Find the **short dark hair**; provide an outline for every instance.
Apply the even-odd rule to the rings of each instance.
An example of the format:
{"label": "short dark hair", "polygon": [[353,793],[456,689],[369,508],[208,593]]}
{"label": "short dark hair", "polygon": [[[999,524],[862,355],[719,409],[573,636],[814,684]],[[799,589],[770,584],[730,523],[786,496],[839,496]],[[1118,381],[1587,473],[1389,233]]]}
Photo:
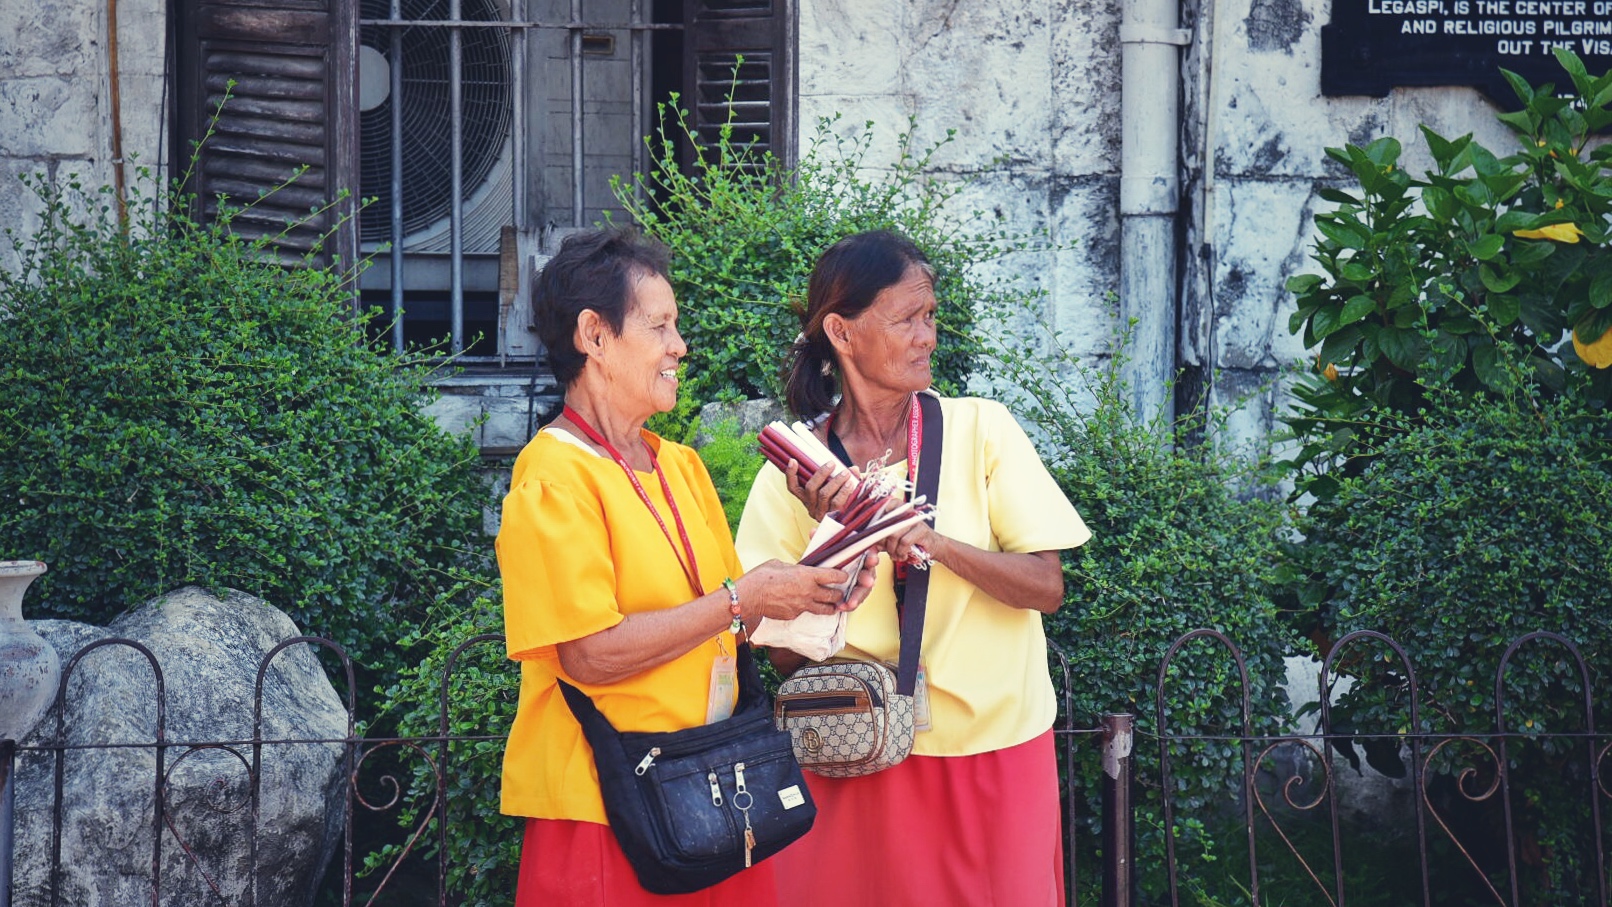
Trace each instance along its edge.
{"label": "short dark hair", "polygon": [[581,312],[591,309],[600,315],[614,334],[619,336],[632,303],[632,287],[634,280],[651,274],[670,281],[668,249],[658,242],[641,236],[633,227],[586,230],[570,235],[537,274],[531,294],[535,325],[548,354],[555,379],[563,387],[568,387],[580,374],[587,358],[575,347],[575,329]]}
{"label": "short dark hair", "polygon": [[853,234],[838,241],[820,256],[810,276],[801,335],[790,351],[785,384],[785,402],[798,417],[809,420],[831,409],[838,392],[838,380],[828,366],[836,362],[834,350],[822,325],[826,316],[834,313],[851,320],[866,311],[881,292],[901,282],[910,267],[917,265],[933,280],[936,273],[924,253],[907,237],[886,229]]}

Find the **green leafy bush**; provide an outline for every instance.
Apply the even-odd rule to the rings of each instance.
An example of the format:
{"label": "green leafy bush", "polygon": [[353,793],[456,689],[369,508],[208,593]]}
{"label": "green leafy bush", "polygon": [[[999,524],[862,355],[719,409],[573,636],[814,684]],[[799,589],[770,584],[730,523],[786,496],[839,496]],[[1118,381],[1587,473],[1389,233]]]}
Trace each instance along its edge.
{"label": "green leafy bush", "polygon": [[[1417,180],[1398,166],[1401,143],[1388,136],[1368,145],[1326,149],[1359,183],[1358,189],[1329,188],[1319,194],[1337,207],[1314,218],[1320,234],[1313,257],[1324,273],[1294,276],[1287,284],[1298,300],[1289,327],[1317,352],[1317,370],[1297,390],[1298,403],[1288,421],[1305,445],[1296,460],[1302,489],[1327,494],[1333,468],[1354,474],[1378,443],[1401,423],[1368,417],[1380,409],[1410,417],[1413,425],[1432,382],[1472,395],[1507,390],[1515,379],[1538,387],[1543,394],[1580,393],[1593,407],[1604,408],[1612,393],[1612,339],[1603,339],[1612,323],[1612,190],[1612,145],[1590,148],[1589,138],[1612,124],[1612,72],[1592,79],[1573,52],[1555,51],[1575,90],[1559,97],[1551,84],[1535,89],[1508,71],[1523,109],[1499,117],[1515,132],[1521,149],[1503,159],[1466,136],[1451,141],[1422,126],[1436,168]],[[1500,366],[1513,353],[1528,365],[1520,375]]]}
{"label": "green leafy bush", "polygon": [[[1404,648],[1416,673],[1424,733],[1485,735],[1496,730],[1496,672],[1507,645],[1528,632],[1550,630],[1574,642],[1588,661],[1592,690],[1601,690],[1612,673],[1612,596],[1608,592],[1612,561],[1604,524],[1612,509],[1612,436],[1604,417],[1560,398],[1533,405],[1525,394],[1481,401],[1434,393],[1419,425],[1401,426],[1360,475],[1341,478],[1333,494],[1312,504],[1300,525],[1306,539],[1293,553],[1329,639],[1363,628],[1387,634]],[[1581,743],[1515,740],[1509,748],[1519,839],[1555,854],[1547,867],[1523,864],[1530,885],[1544,884],[1540,874],[1549,871],[1550,904],[1580,903],[1564,893],[1588,882],[1582,846],[1588,839],[1587,800],[1591,788]],[[1410,729],[1410,678],[1386,649],[1369,644],[1340,652],[1339,670],[1356,680],[1334,710],[1337,730],[1389,735],[1359,741],[1384,771],[1400,770],[1402,738]],[[1504,678],[1507,729],[1527,735],[1583,732],[1585,691],[1566,649],[1537,641],[1517,652]],[[1467,763],[1435,763],[1433,773],[1454,776],[1467,767],[1492,772],[1494,760],[1466,748]],[[1498,800],[1467,824],[1495,841],[1501,832]],[[1604,696],[1594,695],[1598,725],[1608,721]]]}
{"label": "green leafy bush", "polygon": [[764,462],[755,434],[741,434],[737,420],[725,419],[703,430],[709,435],[699,447],[699,454],[711,477],[722,503],[730,529],[737,526],[750,489]]}
{"label": "green leafy bush", "polygon": [[[435,864],[446,841],[446,887],[463,907],[505,907],[513,903],[524,827],[522,819],[500,814],[500,781],[505,739],[513,722],[519,695],[520,668],[505,657],[500,584],[481,587],[468,607],[432,615],[398,644],[426,656],[416,665],[403,670],[398,680],[382,693],[392,709],[379,720],[396,726],[399,737],[432,738],[445,734],[454,740],[385,750],[385,763],[410,779],[394,817],[411,836],[419,830],[413,850],[405,854],[405,843],[392,843],[365,856],[363,874],[379,886],[394,863],[421,860]],[[445,816],[431,813],[439,777],[445,781]],[[380,775],[378,771],[360,772],[360,783]]]}
{"label": "green leafy bush", "polygon": [[681,309],[680,329],[689,345],[683,392],[700,403],[779,396],[784,358],[799,329],[797,306],[803,306],[810,272],[819,254],[840,237],[864,230],[887,228],[903,232],[925,252],[938,271],[939,335],[935,361],[936,386],[948,392],[961,389],[974,369],[973,321],[977,304],[1006,296],[1021,298],[1023,294],[983,276],[978,266],[1022,245],[1024,237],[962,229],[946,207],[968,183],[938,180],[926,172],[934,155],[952,136],[921,152],[912,147],[911,124],[898,138],[899,156],[883,178],[867,175],[882,163],[867,159],[875,131],[871,122],[852,139],[835,135],[833,118],[822,119],[797,168],[733,140],[731,126],[723,129],[714,148],[700,151],[689,173],[680,168],[677,155],[680,136],[688,137],[686,116],[662,106],[660,131],[649,144],[653,158],[650,173],[612,183],[618,200],[642,230],[672,248],[672,281]]}
{"label": "green leafy bush", "polygon": [[[1495,673],[1506,646],[1529,631],[1555,631],[1578,645],[1588,660],[1592,687],[1608,677],[1607,584],[1612,563],[1599,524],[1612,509],[1612,439],[1605,417],[1612,381],[1612,147],[1589,139],[1612,124],[1612,72],[1592,79],[1574,53],[1557,50],[1574,90],[1561,96],[1506,73],[1523,107],[1499,118],[1515,132],[1521,149],[1503,159],[1465,136],[1451,141],[1423,127],[1435,168],[1418,181],[1398,168],[1399,142],[1387,137],[1362,148],[1328,149],[1360,182],[1360,190],[1324,193],[1338,208],[1317,217],[1316,259],[1325,273],[1290,279],[1299,307],[1289,326],[1318,348],[1317,373],[1306,377],[1287,421],[1304,447],[1293,462],[1301,490],[1313,493],[1288,559],[1298,600],[1324,647],[1352,630],[1375,630],[1397,640],[1413,664],[1421,697],[1421,727],[1409,720],[1410,677],[1385,648],[1368,645],[1344,651],[1336,669],[1355,681],[1333,711],[1334,731],[1352,735],[1379,771],[1404,772],[1403,734],[1414,731],[1484,738],[1496,725]],[[1576,904],[1594,872],[1586,866],[1588,776],[1576,747],[1560,739],[1514,741],[1508,755],[1525,902]],[[1585,691],[1565,650],[1537,641],[1519,652],[1505,676],[1507,727],[1525,735],[1581,731]],[[1460,758],[1427,765],[1430,791],[1491,777],[1498,757],[1469,742]],[[1458,823],[1476,848],[1505,847],[1499,801],[1452,797],[1466,813]]]}
{"label": "green leafy bush", "polygon": [[187,583],[246,590],[286,610],[306,632],[334,638],[361,662],[390,663],[394,641],[434,595],[445,568],[484,564],[481,517],[486,491],[474,472],[479,456],[469,437],[447,435],[419,411],[428,370],[421,359],[372,350],[350,305],[352,273],[328,268],[279,266],[267,241],[247,241],[230,232],[231,211],[209,226],[190,221],[186,196],[135,201],[127,232],[111,214],[111,195],[28,179],[44,207],[43,225],[31,236],[12,238],[21,266],[0,278],[0,479],[0,533],[11,556],[47,561],[33,614],[101,623],[148,598]]}

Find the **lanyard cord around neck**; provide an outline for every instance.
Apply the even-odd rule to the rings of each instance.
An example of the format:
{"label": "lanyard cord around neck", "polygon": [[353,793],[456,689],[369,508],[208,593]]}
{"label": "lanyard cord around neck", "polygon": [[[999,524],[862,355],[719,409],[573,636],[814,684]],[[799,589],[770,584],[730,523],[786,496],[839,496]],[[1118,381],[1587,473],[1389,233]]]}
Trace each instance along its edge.
{"label": "lanyard cord around neck", "polygon": [[696,596],[704,595],[704,589],[700,582],[694,550],[672,493],[656,456],[647,441],[643,442],[672,513],[687,559],[686,563],[667,526],[631,467],[619,451],[567,403],[563,409],[564,415],[582,430],[589,439],[605,449],[623,470],[642,501],[652,514],[666,538],[691,585]]}

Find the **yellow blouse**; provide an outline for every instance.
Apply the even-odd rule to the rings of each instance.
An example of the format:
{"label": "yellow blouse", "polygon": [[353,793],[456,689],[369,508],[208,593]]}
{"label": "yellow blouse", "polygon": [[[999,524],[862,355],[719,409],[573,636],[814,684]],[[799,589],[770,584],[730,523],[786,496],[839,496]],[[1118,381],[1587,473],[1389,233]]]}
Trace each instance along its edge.
{"label": "yellow blouse", "polygon": [[[1028,741],[1050,728],[1057,712],[1041,615],[1036,611],[1009,607],[937,564],[930,580],[921,656],[929,688],[931,730],[917,735],[913,751],[921,755],[952,756],[992,751]],[[1073,548],[1089,540],[1089,530],[1042,463],[1033,446],[1006,408],[992,401],[972,398],[941,398],[944,438],[935,525],[941,534],[989,551],[1028,552]],[[737,542],[742,562],[752,564],[771,558],[797,560],[815,526],[776,468],[766,464],[755,481],[741,519]],[[891,564],[882,554],[876,587],[848,621],[845,648],[838,657],[895,662],[900,649]],[[888,466],[905,478],[906,462]]]}
{"label": "yellow blouse", "polygon": [[[501,809],[509,815],[607,823],[592,754],[554,679],[562,677],[589,695],[614,726],[625,731],[674,730],[704,724],[714,659],[734,651],[733,639],[723,632],[681,657],[618,682],[599,686],[576,683],[561,668],[555,645],[610,628],[630,614],[673,607],[719,587],[724,578],[739,576],[739,565],[723,510],[705,467],[693,450],[644,432],[662,468],[694,549],[702,591],[692,589],[666,536],[617,463],[545,429],[528,444],[516,461],[495,546],[503,582],[507,652],[522,665],[519,704],[504,756]],[[677,526],[654,472],[636,473],[681,552]]]}

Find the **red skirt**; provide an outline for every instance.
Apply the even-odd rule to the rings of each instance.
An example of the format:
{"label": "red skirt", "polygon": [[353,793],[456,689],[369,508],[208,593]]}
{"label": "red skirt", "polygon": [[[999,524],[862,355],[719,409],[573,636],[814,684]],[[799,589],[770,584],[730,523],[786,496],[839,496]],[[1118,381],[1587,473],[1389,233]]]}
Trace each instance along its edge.
{"label": "red skirt", "polygon": [[643,890],[609,826],[590,822],[528,818],[526,824],[515,901],[516,907],[733,907],[776,907],[776,887],[772,865],[776,857],[743,871],[710,888],[684,895],[659,895]]}
{"label": "red skirt", "polygon": [[781,907],[906,907],[1061,907],[1065,904],[1064,868],[1054,737],[1051,730],[1035,739],[1007,749],[963,757],[911,757],[889,770],[859,778],[830,779],[807,773],[808,785],[819,809],[812,831],[773,858]]}

